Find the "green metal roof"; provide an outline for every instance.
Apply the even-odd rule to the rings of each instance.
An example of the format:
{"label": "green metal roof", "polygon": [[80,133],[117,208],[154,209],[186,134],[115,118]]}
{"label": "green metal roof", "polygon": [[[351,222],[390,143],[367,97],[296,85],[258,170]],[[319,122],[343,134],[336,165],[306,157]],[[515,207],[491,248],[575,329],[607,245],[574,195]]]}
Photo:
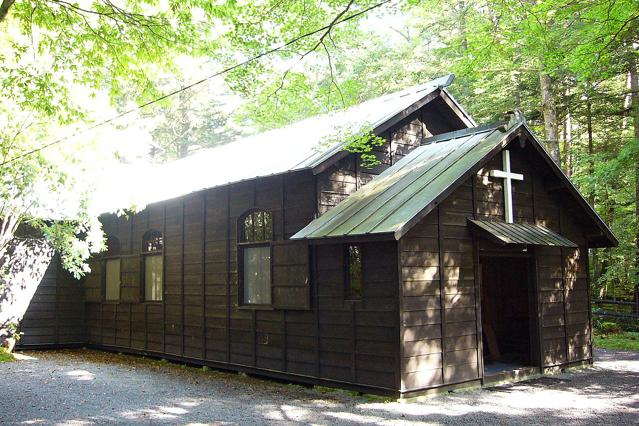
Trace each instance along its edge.
{"label": "green metal roof", "polygon": [[496,242],[502,244],[514,244],[535,245],[565,247],[577,247],[577,244],[545,227],[539,225],[535,225],[520,223],[507,223],[502,221],[490,220],[478,220],[468,219],[474,229]]}
{"label": "green metal roof", "polygon": [[398,239],[426,207],[442,195],[479,162],[508,140],[508,136],[521,126],[513,125],[506,132],[503,127],[492,126],[465,130],[434,137],[386,170],[372,181],[294,235],[291,239],[310,239],[378,234],[393,234]]}
{"label": "green metal roof", "polygon": [[336,206],[295,234],[291,239],[316,239],[364,236],[371,235],[400,239],[408,230],[422,219],[460,184],[508,144],[517,134],[523,134],[557,178],[562,182],[562,186],[583,210],[584,218],[589,218],[598,230],[589,237],[589,247],[609,247],[618,245],[618,241],[612,232],[551,158],[526,125],[520,112],[514,112],[506,123],[460,130],[425,139],[420,146]]}

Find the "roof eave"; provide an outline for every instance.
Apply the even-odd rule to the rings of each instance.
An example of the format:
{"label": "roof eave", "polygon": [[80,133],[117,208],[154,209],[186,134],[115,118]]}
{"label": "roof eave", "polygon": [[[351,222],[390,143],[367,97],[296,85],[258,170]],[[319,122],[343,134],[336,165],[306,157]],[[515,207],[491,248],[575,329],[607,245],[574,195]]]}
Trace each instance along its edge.
{"label": "roof eave", "polygon": [[[564,183],[579,205],[584,208],[600,230],[602,234],[596,238],[589,240],[590,247],[618,247],[619,241],[612,231],[599,215],[578,190],[557,164],[554,162],[544,147],[534,135],[530,128],[523,122],[522,129],[524,130],[528,140],[532,143],[533,147],[539,152],[541,156],[558,178]],[[600,238],[605,238],[607,242],[600,240]],[[597,241],[604,243],[600,245]]]}
{"label": "roof eave", "polygon": [[456,112],[459,117],[469,128],[474,127],[478,127],[478,125],[472,117],[461,105],[446,88],[442,88],[442,99]]}
{"label": "roof eave", "polygon": [[297,234],[293,235],[289,240],[301,241],[305,241],[313,245],[334,244],[343,243],[362,242],[385,241],[395,241],[394,235],[391,231],[384,233],[374,233],[355,235],[328,236],[318,237],[296,237]]}
{"label": "roof eave", "polygon": [[[399,240],[413,227],[430,213],[462,183],[471,176],[479,171],[489,160],[506,146],[511,140],[520,135],[520,125],[505,132],[500,142],[486,155],[472,167],[468,169],[465,173],[452,183],[443,191],[430,203],[416,215],[408,221],[396,229],[394,233],[395,239]],[[498,127],[495,131],[500,131]]]}

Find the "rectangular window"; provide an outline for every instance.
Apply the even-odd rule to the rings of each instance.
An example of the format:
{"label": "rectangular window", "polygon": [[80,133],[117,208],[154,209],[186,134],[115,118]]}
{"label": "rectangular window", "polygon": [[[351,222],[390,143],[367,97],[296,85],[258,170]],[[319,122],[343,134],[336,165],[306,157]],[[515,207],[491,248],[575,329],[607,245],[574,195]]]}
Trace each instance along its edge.
{"label": "rectangular window", "polygon": [[145,301],[162,301],[163,297],[163,260],[162,255],[145,255]]}
{"label": "rectangular window", "polygon": [[106,283],[105,300],[110,301],[120,300],[120,259],[108,259],[106,262]]}
{"label": "rectangular window", "polygon": [[362,299],[362,251],[360,245],[347,245],[347,260],[348,264],[347,283],[347,290],[346,295],[347,299],[352,300]]}
{"label": "rectangular window", "polygon": [[271,303],[271,251],[270,246],[258,246],[256,247],[246,247],[242,249],[243,259],[243,303],[248,304],[255,304],[266,305]]}

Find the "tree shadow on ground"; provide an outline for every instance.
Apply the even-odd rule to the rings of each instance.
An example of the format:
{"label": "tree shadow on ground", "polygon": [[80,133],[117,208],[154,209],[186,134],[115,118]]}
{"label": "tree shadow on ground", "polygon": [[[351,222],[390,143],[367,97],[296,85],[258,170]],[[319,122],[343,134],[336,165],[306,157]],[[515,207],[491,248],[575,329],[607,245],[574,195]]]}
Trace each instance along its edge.
{"label": "tree shadow on ground", "polygon": [[599,366],[576,372],[478,391],[446,394],[415,403],[373,401],[341,391],[324,392],[295,385],[287,385],[235,374],[181,367],[166,363],[94,351],[56,351],[36,353],[37,360],[11,364],[16,367],[0,368],[0,373],[7,382],[6,388],[14,397],[10,403],[0,401],[0,421],[4,423],[91,424],[112,423],[221,424],[285,424],[302,423],[331,424],[458,424],[462,423],[487,424],[580,424],[587,423],[626,424],[635,421],[638,415],[639,353],[620,360],[609,358]]}

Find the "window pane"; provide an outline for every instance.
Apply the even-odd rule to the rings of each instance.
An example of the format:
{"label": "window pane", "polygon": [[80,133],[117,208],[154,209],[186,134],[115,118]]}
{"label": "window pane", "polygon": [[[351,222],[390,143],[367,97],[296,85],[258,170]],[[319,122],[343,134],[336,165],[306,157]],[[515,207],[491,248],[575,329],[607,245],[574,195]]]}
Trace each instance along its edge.
{"label": "window pane", "polygon": [[244,222],[244,230],[243,241],[245,242],[254,241],[253,221],[253,217],[251,213],[245,217]]}
{"label": "window pane", "polygon": [[244,216],[242,220],[238,238],[238,242],[260,242],[272,240],[273,235],[272,224],[272,216],[270,212],[259,210],[252,210]]}
{"label": "window pane", "polygon": [[145,299],[148,301],[162,301],[163,285],[163,278],[162,255],[154,255],[152,256],[145,256]]}
{"label": "window pane", "polygon": [[261,247],[248,247],[243,250],[243,267],[244,303],[249,304],[271,304],[271,270],[270,265],[271,259],[269,246]]}
{"label": "window pane", "polygon": [[272,240],[273,231],[272,230],[272,218],[271,213],[265,211],[264,216],[264,239],[267,240]]}
{"label": "window pane", "polygon": [[120,296],[120,259],[111,259],[106,261],[106,285],[105,300],[119,300]]}
{"label": "window pane", "polygon": [[254,213],[255,233],[255,241],[263,241],[265,240],[264,233],[264,212],[260,211],[258,211]]}
{"label": "window pane", "polygon": [[162,250],[163,246],[163,240],[162,233],[156,230],[151,230],[146,232],[143,238],[143,251],[148,252],[158,251]]}
{"label": "window pane", "polygon": [[362,266],[361,247],[357,245],[348,245],[349,275],[349,283],[348,295],[350,298],[357,299],[361,298],[362,292]]}

